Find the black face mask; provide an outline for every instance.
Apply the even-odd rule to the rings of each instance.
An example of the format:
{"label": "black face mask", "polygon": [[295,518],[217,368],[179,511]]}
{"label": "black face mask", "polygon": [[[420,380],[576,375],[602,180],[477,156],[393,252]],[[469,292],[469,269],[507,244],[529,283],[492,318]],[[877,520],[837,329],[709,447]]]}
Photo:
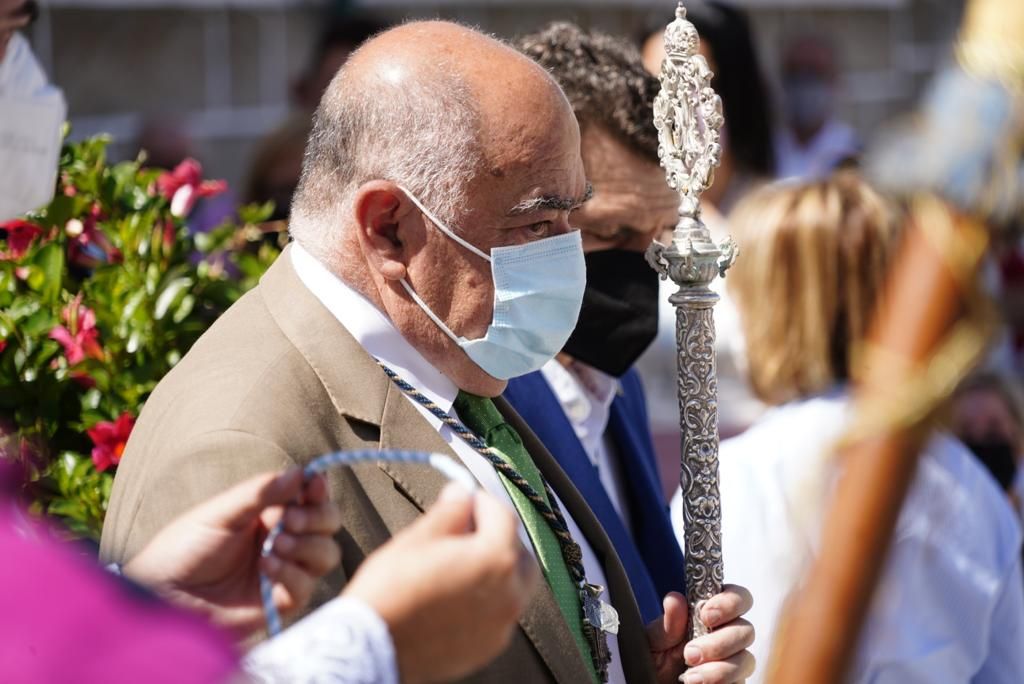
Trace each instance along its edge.
{"label": "black face mask", "polygon": [[1016,454],[1012,444],[997,437],[975,441],[971,440],[965,440],[965,444],[991,473],[1003,489],[1008,490],[1013,482],[1017,471]]}
{"label": "black face mask", "polygon": [[564,349],[567,354],[588,365],[616,377],[623,375],[652,342],[658,332],[658,275],[647,263],[642,253],[629,250],[613,249],[586,253],[587,282],[578,322]]}

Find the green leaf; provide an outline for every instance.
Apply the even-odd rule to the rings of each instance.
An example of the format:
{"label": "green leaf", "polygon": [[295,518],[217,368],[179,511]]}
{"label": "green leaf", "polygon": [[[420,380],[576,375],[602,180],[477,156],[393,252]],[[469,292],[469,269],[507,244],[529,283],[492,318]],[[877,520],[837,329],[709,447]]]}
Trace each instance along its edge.
{"label": "green leaf", "polygon": [[173,279],[167,283],[158,296],[154,309],[154,318],[157,320],[162,320],[171,306],[177,302],[186,295],[188,290],[194,284],[194,280],[190,277],[181,277]]}
{"label": "green leaf", "polygon": [[262,223],[268,220],[273,213],[275,208],[275,204],[272,200],[262,204],[250,204],[242,206],[238,209],[238,213],[240,221],[245,224],[255,224]]}
{"label": "green leaf", "polygon": [[30,287],[39,292],[43,301],[51,304],[56,303],[62,287],[62,276],[65,261],[63,247],[57,243],[50,243],[41,248],[35,256],[34,263],[39,269],[37,273],[41,273],[41,279],[37,277],[37,283],[33,284],[31,280],[35,273],[30,278]]}

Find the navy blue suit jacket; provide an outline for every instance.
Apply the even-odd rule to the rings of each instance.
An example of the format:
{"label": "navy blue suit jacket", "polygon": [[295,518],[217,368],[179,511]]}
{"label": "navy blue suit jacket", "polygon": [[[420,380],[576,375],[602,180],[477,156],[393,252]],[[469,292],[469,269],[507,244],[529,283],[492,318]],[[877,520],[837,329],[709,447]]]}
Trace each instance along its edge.
{"label": "navy blue suit jacket", "polygon": [[640,611],[646,623],[662,615],[661,598],[669,591],[683,591],[683,555],[673,532],[658,473],[641,381],[635,369],[631,369],[620,379],[621,391],[612,402],[608,428],[621,460],[622,483],[633,529],[629,531],[615,509],[592,464],[555,395],[540,371],[510,380],[504,395],[556,459],[589,504],[612,542],[628,574]]}

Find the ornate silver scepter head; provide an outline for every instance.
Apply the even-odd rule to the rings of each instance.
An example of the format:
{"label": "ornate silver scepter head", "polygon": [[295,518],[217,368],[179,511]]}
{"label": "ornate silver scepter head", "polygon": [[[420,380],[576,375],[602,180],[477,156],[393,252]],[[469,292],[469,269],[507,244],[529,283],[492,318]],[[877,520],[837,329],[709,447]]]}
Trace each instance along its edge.
{"label": "ornate silver scepter head", "polygon": [[680,287],[668,300],[677,308],[677,331],[678,393],[682,436],[681,483],[685,534],[685,580],[689,605],[691,638],[709,631],[699,618],[698,604],[719,592],[723,581],[718,456],[719,445],[714,321],[712,309],[719,297],[708,285],[731,266],[737,253],[734,243],[728,239],[716,246],[701,219],[700,194],[710,186],[721,155],[719,132],[723,122],[720,98],[711,87],[712,74],[704,58],[697,53],[699,39],[695,27],[686,20],[686,11],[681,2],[665,33],[666,58],[660,74],[661,89],[654,101],[654,119],[659,135],[659,156],[670,186],[680,194],[679,217],[670,246],[655,241],[647,251],[647,261],[664,278],[669,278]]}

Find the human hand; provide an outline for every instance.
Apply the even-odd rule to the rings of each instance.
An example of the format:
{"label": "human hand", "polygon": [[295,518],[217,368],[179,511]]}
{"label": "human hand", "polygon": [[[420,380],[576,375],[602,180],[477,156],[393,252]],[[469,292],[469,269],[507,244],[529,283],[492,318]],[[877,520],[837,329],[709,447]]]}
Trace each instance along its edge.
{"label": "human hand", "polygon": [[[304,483],[301,469],[255,476],[193,508],[167,525],[123,570],[125,575],[150,587],[169,601],[201,614],[243,638],[265,626],[258,578],[261,570],[274,581],[273,600],[283,615],[295,613],[309,601],[316,581],[339,563],[341,551],[331,536],[341,528],[341,515],[337,506],[328,500],[326,481],[319,475]],[[267,533],[284,515],[284,529],[275,541],[272,555],[261,560],[261,546]]]}
{"label": "human hand", "polygon": [[[665,597],[663,604],[665,612],[662,618],[651,623],[647,628],[649,642],[657,673],[657,682],[665,684],[682,680],[685,684],[728,684],[742,681],[753,672],[755,663],[753,655],[747,650],[754,641],[754,626],[740,617],[752,608],[753,601],[749,592],[741,586],[725,585],[722,591],[701,605],[700,614],[703,622],[714,631],[684,644],[688,622],[688,612],[686,600],[682,595],[672,592]],[[680,675],[684,669],[684,661],[689,668],[680,680]]]}
{"label": "human hand", "polygon": [[401,681],[407,684],[423,684],[460,678],[486,665],[508,646],[518,619],[527,604],[539,576],[536,564],[519,543],[516,516],[505,506],[485,493],[471,494],[459,485],[449,484],[428,513],[368,557],[349,583],[343,595],[360,599],[375,609],[388,626],[395,645]]}

